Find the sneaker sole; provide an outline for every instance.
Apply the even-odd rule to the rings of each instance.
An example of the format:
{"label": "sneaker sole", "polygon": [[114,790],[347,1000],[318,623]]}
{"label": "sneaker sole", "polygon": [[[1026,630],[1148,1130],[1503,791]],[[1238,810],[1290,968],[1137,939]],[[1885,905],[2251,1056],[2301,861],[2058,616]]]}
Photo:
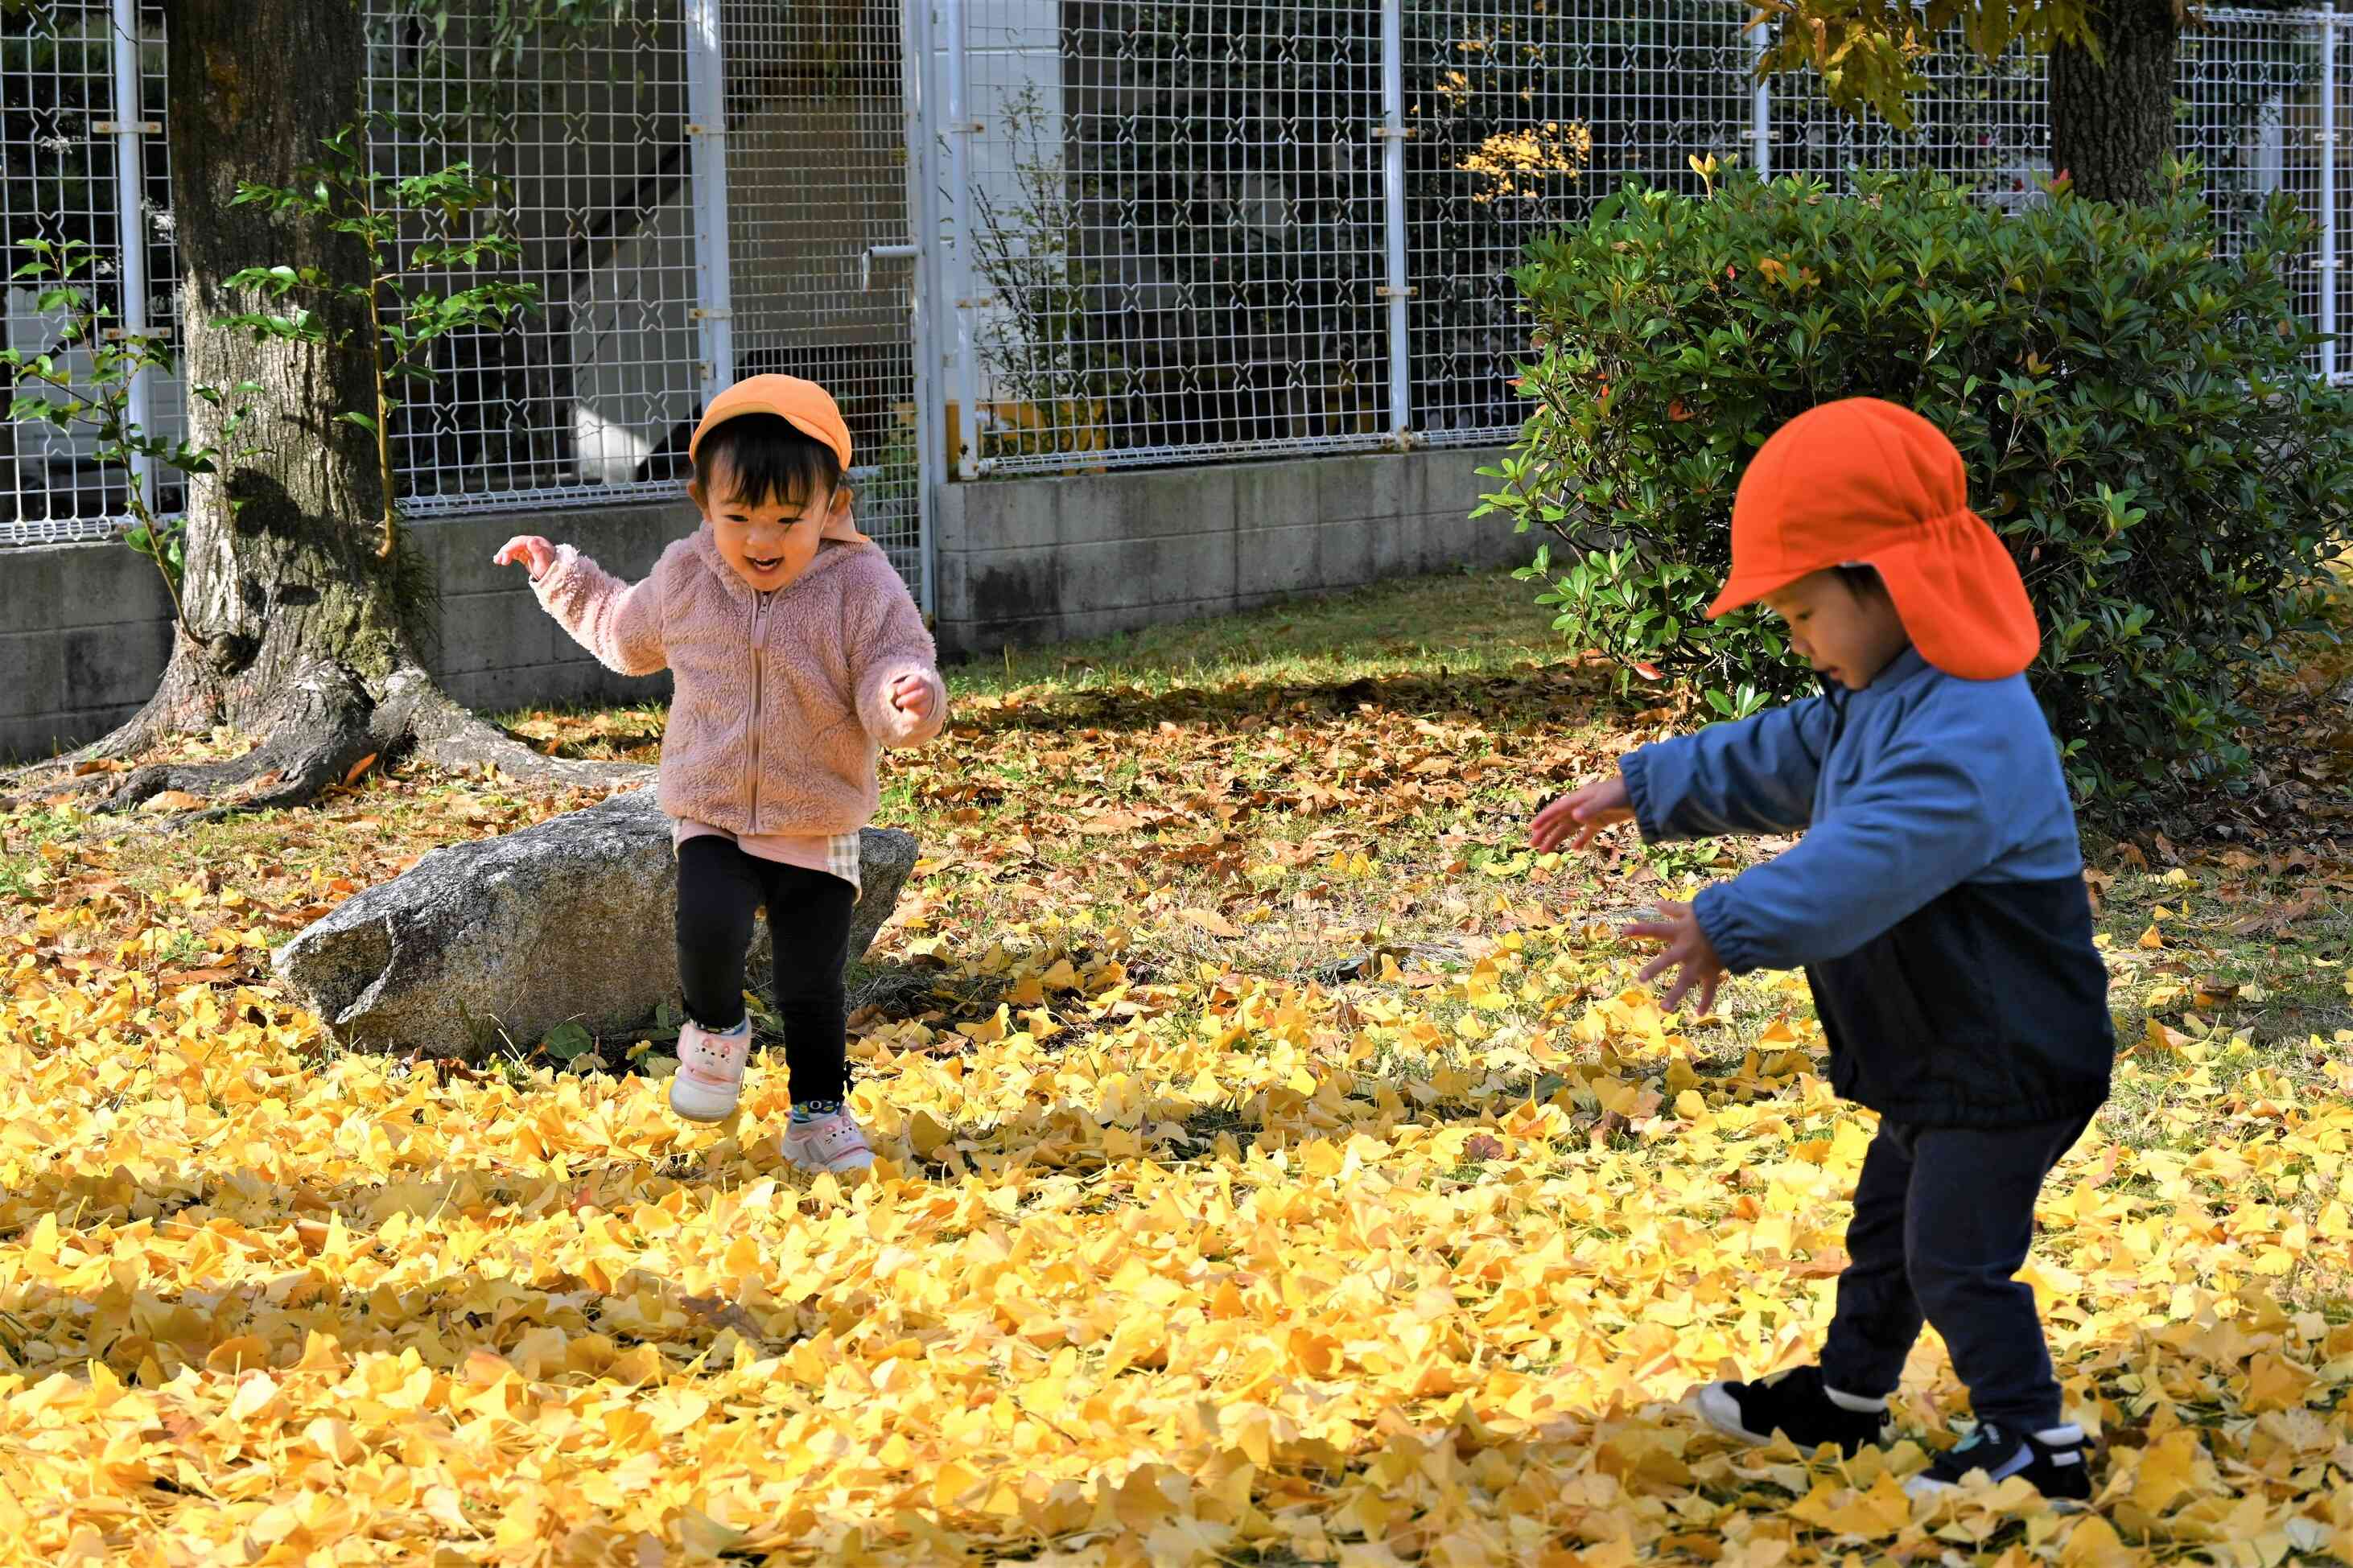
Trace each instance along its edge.
{"label": "sneaker sole", "polygon": [[701,1124],[712,1124],[727,1121],[734,1115],[739,1108],[740,1099],[726,1102],[723,1106],[698,1105],[690,1100],[683,1102],[674,1089],[668,1100],[672,1113],[682,1119]]}
{"label": "sneaker sole", "polygon": [[787,1136],[779,1140],[779,1152],[787,1163],[807,1173],[845,1173],[871,1169],[876,1159],[870,1150],[863,1158],[838,1164],[801,1157],[795,1150]]}
{"label": "sneaker sole", "polygon": [[[1925,1475],[1915,1476],[1905,1483],[1905,1494],[1915,1500],[1933,1500],[1965,1496],[1969,1489],[1959,1484],[1936,1480]],[[2086,1500],[2063,1498],[2053,1499],[2037,1489],[2054,1513],[2068,1515],[2088,1511],[2092,1504]]]}

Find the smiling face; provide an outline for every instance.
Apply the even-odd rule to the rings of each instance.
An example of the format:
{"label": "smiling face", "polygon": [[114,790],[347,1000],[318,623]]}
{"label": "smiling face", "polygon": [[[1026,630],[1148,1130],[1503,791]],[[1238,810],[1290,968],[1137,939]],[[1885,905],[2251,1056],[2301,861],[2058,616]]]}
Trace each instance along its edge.
{"label": "smiling face", "polygon": [[815,487],[798,499],[776,490],[757,500],[745,500],[729,465],[715,467],[708,491],[699,483],[690,488],[692,497],[712,527],[722,558],[744,581],[757,590],[772,590],[788,584],[813,559],[829,518],[848,518],[850,498],[846,489]]}
{"label": "smiling face", "polygon": [[1764,604],[1786,622],[1792,646],[1818,672],[1855,690],[1864,689],[1910,643],[1893,600],[1874,575],[1861,586],[1833,569],[1808,574],[1765,596]]}

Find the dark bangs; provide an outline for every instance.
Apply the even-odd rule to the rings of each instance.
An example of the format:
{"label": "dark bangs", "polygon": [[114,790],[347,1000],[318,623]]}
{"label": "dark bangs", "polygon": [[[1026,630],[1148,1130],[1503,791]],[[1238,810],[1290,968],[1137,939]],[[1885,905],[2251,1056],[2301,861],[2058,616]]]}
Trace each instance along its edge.
{"label": "dark bangs", "polygon": [[[707,508],[732,505],[752,509],[773,500],[781,505],[806,504],[820,493],[837,489],[842,477],[839,459],[831,446],[806,434],[775,414],[748,413],[725,421],[706,435],[696,450],[695,479]],[[730,493],[721,494],[714,476],[723,475]]]}
{"label": "dark bangs", "polygon": [[1886,591],[1883,580],[1876,568],[1867,564],[1843,564],[1833,568],[1837,575],[1853,595],[1860,597],[1873,594],[1885,595]]}

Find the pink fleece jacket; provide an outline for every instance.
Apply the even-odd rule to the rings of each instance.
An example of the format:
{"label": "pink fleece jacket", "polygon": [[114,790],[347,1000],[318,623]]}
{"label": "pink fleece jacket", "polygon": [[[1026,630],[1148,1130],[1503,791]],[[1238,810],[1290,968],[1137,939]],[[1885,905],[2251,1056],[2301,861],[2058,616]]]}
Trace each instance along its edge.
{"label": "pink fleece jacket", "polygon": [[[875,768],[878,745],[906,746],[932,738],[944,723],[946,702],[933,642],[912,599],[882,552],[869,542],[824,542],[808,568],[782,589],[759,594],[724,563],[709,524],[669,546],[646,580],[624,584],[567,544],[533,588],[544,608],[607,668],[634,676],[671,668],[675,689],[660,752],[657,795],[664,814],[746,835],[850,833],[869,822],[880,800]],[[892,706],[888,693],[899,678],[918,676],[933,687],[932,710],[921,721]]]}

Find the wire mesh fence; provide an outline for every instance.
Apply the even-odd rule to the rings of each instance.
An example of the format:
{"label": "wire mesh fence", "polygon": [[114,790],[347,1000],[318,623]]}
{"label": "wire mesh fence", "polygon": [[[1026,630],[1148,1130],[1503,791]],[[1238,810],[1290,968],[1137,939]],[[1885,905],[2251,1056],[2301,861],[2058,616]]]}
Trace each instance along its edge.
{"label": "wire mesh fence", "polygon": [[1501,0],[1454,0],[1411,8],[1404,33],[1405,210],[1409,228],[1409,427],[1432,443],[1490,440],[1522,419],[1510,380],[1526,348],[1512,276],[1528,242],[1550,227],[1587,216],[1595,199],[1631,182],[1695,192],[1700,184],[1690,160],[1749,156],[1755,49],[1743,6],[1667,0],[1578,0],[1540,9]]}
{"label": "wire mesh fence", "polygon": [[[1837,114],[1803,77],[1757,87],[1746,6],[1720,0],[837,0],[784,8],[760,0],[618,0],[558,8],[474,0],[368,0],[375,162],[393,176],[466,160],[504,181],[515,277],[538,286],[540,308],[438,343],[434,383],[416,390],[392,432],[405,508],[414,514],[675,494],[691,424],[715,386],[765,369],[811,375],[836,389],[858,445],[861,520],[914,583],[923,560],[919,447],[943,446],[967,477],[1508,438],[1520,421],[1511,375],[1526,345],[1512,276],[1527,241],[1631,181],[1693,190],[1709,157],[1841,182],[1856,167],[1928,166],[1974,182],[1986,200],[2014,208],[2038,201],[2051,165],[2041,62],[1937,54],[1910,132]],[[100,296],[118,310],[126,237],[146,261],[146,319],[167,327],[177,313],[164,137],[161,7],[111,0],[49,0],[0,18],[0,225],[12,253],[26,237],[84,238],[104,258]],[[2325,331],[2340,317],[2348,195],[2331,129],[2352,79],[2341,21],[2315,13],[2211,10],[2181,38],[2178,146],[2197,155],[2227,239],[2279,191],[2322,217],[2326,240],[2297,273],[2299,298]],[[0,426],[0,544],[101,534],[117,526],[130,475],[98,461],[90,443],[18,421]],[[35,350],[55,334],[23,289],[8,293],[7,341]],[[908,309],[920,278],[946,355],[919,362]],[[156,423],[180,423],[178,387],[148,388]],[[138,115],[126,137],[120,67],[128,55]],[[2316,371],[2353,369],[2323,347]]]}
{"label": "wire mesh fence", "polygon": [[[699,302],[687,174],[686,37],[676,5],[644,0],[603,6],[594,22],[516,24],[532,7],[463,6],[447,27],[415,0],[377,0],[367,8],[373,161],[377,174],[397,180],[465,162],[501,180],[506,198],[497,218],[521,248],[502,275],[535,287],[540,303],[498,325],[460,331],[437,342],[433,382],[407,392],[391,433],[405,508],[416,513],[483,505],[519,507],[676,491],[684,438],[702,397],[692,313]],[[441,270],[433,284],[464,289],[480,274]]]}
{"label": "wire mesh fence", "polygon": [[[159,122],[164,107],[160,8],[94,4],[34,7],[0,25],[0,227],[8,273],[30,258],[26,241],[88,245],[96,254],[94,273],[81,281],[117,326],[137,319],[167,325],[176,313],[168,212],[168,166],[162,137],[117,130]],[[129,472],[94,460],[87,444],[40,422],[0,420],[0,542],[105,536],[124,514]],[[5,289],[5,342],[30,354],[48,349],[64,324],[58,314],[37,310],[35,289],[18,286]],[[175,435],[183,422],[177,387],[160,380],[147,389],[161,429]],[[0,413],[20,389],[0,365]],[[141,247],[143,269],[126,265],[125,238]],[[179,504],[174,487],[157,498],[168,508]],[[125,294],[126,282],[141,289],[136,302]]]}
{"label": "wire mesh fence", "polygon": [[[975,430],[989,457],[1053,467],[1067,454],[1114,454],[1127,461],[1260,455],[1379,441],[1385,349],[1368,304],[1384,271],[1381,195],[1369,129],[1377,121],[1381,8],[1368,0],[1171,6],[1122,0],[975,6],[966,41],[973,235],[969,282],[955,291],[975,300],[970,332],[987,369]],[[966,430],[960,403],[950,426]]]}
{"label": "wire mesh fence", "polygon": [[918,590],[923,562],[912,342],[907,326],[905,260],[877,258],[876,248],[903,245],[910,236],[900,0],[857,0],[820,6],[779,6],[771,0],[726,0],[722,17],[725,51],[727,211],[733,374],[788,374],[824,384],[839,405],[852,438],[859,527],[882,546]]}
{"label": "wire mesh fence", "polygon": [[[2181,40],[2177,114],[2177,150],[2203,165],[2206,198],[2227,246],[2242,243],[2264,205],[2277,193],[2286,193],[2316,219],[2322,219],[2323,185],[2330,183],[2327,167],[2335,155],[2322,106],[2323,53],[2343,28],[2309,16],[2249,11],[2217,12],[2213,26],[2185,34]],[[2341,210],[2332,223],[2323,220],[2321,242],[2301,260],[2291,280],[2304,315],[2327,330],[2323,293],[2331,288],[2346,232]],[[2315,353],[2315,369],[2336,374],[2337,357],[2325,346]]]}
{"label": "wire mesh fence", "polygon": [[[1407,140],[1396,199],[1382,210],[1383,63],[1375,5],[1109,0],[1061,6],[1059,22],[1026,0],[975,0],[976,184],[982,194],[972,291],[987,297],[983,427],[967,472],[1018,473],[1412,440],[1432,444],[1506,440],[1521,422],[1511,375],[1527,349],[1512,276],[1531,237],[1583,217],[1626,182],[1695,191],[1694,160],[1731,160],[1841,187],[1857,169],[1930,168],[1970,183],[1984,200],[2013,210],[2040,201],[2052,173],[2043,62],[2024,53],[1985,63],[1957,47],[1932,55],[1909,130],[1834,110],[1810,77],[1756,84],[1748,7],[1709,0],[1573,0],[1538,9],[1498,0],[1417,0],[1403,5],[1393,73]],[[2181,40],[2178,150],[2198,156],[2227,242],[2243,236],[2262,202],[2284,190],[2322,216],[2324,41],[2338,26],[2316,13],[2214,10]],[[2306,312],[2319,321],[2346,213],[2296,277]],[[1404,374],[1383,375],[1396,333],[1387,301],[1403,287]],[[1382,226],[1403,228],[1403,278],[1380,266]]]}

